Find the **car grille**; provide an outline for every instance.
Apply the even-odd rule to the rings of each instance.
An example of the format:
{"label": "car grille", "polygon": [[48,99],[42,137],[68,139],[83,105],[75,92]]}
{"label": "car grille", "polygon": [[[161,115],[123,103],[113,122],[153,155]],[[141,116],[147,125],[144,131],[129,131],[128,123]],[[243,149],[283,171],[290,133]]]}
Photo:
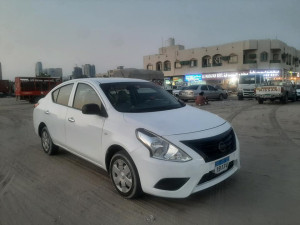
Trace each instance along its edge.
{"label": "car grille", "polygon": [[234,132],[232,129],[229,130],[219,135],[212,137],[194,140],[190,140],[180,141],[184,144],[192,149],[204,158],[205,162],[210,162],[225,156],[235,151],[236,149],[236,142]]}

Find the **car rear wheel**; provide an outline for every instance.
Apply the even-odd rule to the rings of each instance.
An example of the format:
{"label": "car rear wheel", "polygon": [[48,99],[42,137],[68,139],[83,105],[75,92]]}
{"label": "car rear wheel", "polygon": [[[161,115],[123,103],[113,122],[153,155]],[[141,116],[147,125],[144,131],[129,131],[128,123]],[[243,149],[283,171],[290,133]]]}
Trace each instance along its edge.
{"label": "car rear wheel", "polygon": [[118,152],[112,157],[110,164],[110,174],[112,182],[116,190],[124,197],[129,199],[138,197],[142,194],[142,190],[141,187],[138,173],[134,163],[126,151],[123,150]]}
{"label": "car rear wheel", "polygon": [[220,101],[224,100],[224,98],[223,94],[221,94],[220,93],[219,98]]}
{"label": "car rear wheel", "polygon": [[48,130],[46,126],[44,127],[43,128],[41,132],[41,141],[42,147],[45,153],[49,154],[47,155],[51,155],[55,154],[58,149],[58,146],[54,145],[52,141],[51,137]]}
{"label": "car rear wheel", "polygon": [[281,102],[283,104],[289,103],[288,102],[288,94],[286,93],[283,97],[282,95]]}
{"label": "car rear wheel", "polygon": [[292,102],[293,102],[297,101],[297,97],[295,93],[292,98]]}

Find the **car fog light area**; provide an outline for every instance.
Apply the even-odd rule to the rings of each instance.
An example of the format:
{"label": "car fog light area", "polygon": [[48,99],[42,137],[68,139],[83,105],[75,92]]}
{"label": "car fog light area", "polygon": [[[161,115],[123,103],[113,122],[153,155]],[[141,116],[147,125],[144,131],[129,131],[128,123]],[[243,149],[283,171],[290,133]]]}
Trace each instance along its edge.
{"label": "car fog light area", "polygon": [[151,157],[158,159],[173,161],[179,162],[183,162],[188,161],[192,159],[189,155],[182,150],[172,144],[164,139],[146,130],[142,129],[137,129],[136,132],[137,137],[139,141],[140,141],[149,149]]}

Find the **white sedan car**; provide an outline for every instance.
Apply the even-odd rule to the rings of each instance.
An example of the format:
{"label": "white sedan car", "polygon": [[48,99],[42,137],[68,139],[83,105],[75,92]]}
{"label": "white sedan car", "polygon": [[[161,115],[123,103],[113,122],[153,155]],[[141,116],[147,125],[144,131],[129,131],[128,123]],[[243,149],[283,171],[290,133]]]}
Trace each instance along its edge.
{"label": "white sedan car", "polygon": [[173,198],[183,198],[221,182],[236,172],[240,166],[239,142],[233,129],[229,123],[216,115],[185,104],[160,87],[150,82],[138,79],[114,78],[92,78],[67,81],[54,88],[50,93],[36,104],[33,114],[35,133],[40,136],[43,150],[50,155],[54,154],[60,147],[99,166],[109,173],[114,186],[119,193],[126,198],[135,198],[144,192],[152,195]]}

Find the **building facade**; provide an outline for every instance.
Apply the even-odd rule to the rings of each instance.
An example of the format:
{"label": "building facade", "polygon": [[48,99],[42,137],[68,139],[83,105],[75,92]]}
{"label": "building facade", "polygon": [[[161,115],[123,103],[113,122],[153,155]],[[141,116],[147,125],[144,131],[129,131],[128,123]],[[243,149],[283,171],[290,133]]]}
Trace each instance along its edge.
{"label": "building facade", "polygon": [[43,69],[43,73],[51,77],[61,77],[63,76],[62,69],[63,68],[45,68],[47,69]]}
{"label": "building facade", "polygon": [[185,49],[183,45],[175,45],[175,40],[172,38],[168,40],[168,46],[159,49],[159,54],[144,56],[143,61],[144,69],[163,71],[166,80],[175,85],[198,83],[220,84],[227,87],[232,84],[236,84],[239,76],[251,74],[263,74],[265,77],[288,76],[292,74],[299,77],[299,65],[300,51],[290,46],[279,40],[272,40],[268,39],[262,40],[252,40],[242,41],[215,46],[197,48],[189,49]]}
{"label": "building facade", "polygon": [[41,62],[37,62],[35,66],[35,76],[40,76],[41,75],[43,71],[42,67],[42,63]]}
{"label": "building facade", "polygon": [[77,67],[74,67],[72,74],[72,75],[74,78],[78,78],[83,76],[83,73],[82,68],[75,66]]}
{"label": "building facade", "polygon": [[2,80],[2,72],[1,61],[0,64],[0,80]]}
{"label": "building facade", "polygon": [[86,64],[82,66],[83,75],[86,75],[88,77],[95,77],[96,73],[95,69],[95,65]]}

